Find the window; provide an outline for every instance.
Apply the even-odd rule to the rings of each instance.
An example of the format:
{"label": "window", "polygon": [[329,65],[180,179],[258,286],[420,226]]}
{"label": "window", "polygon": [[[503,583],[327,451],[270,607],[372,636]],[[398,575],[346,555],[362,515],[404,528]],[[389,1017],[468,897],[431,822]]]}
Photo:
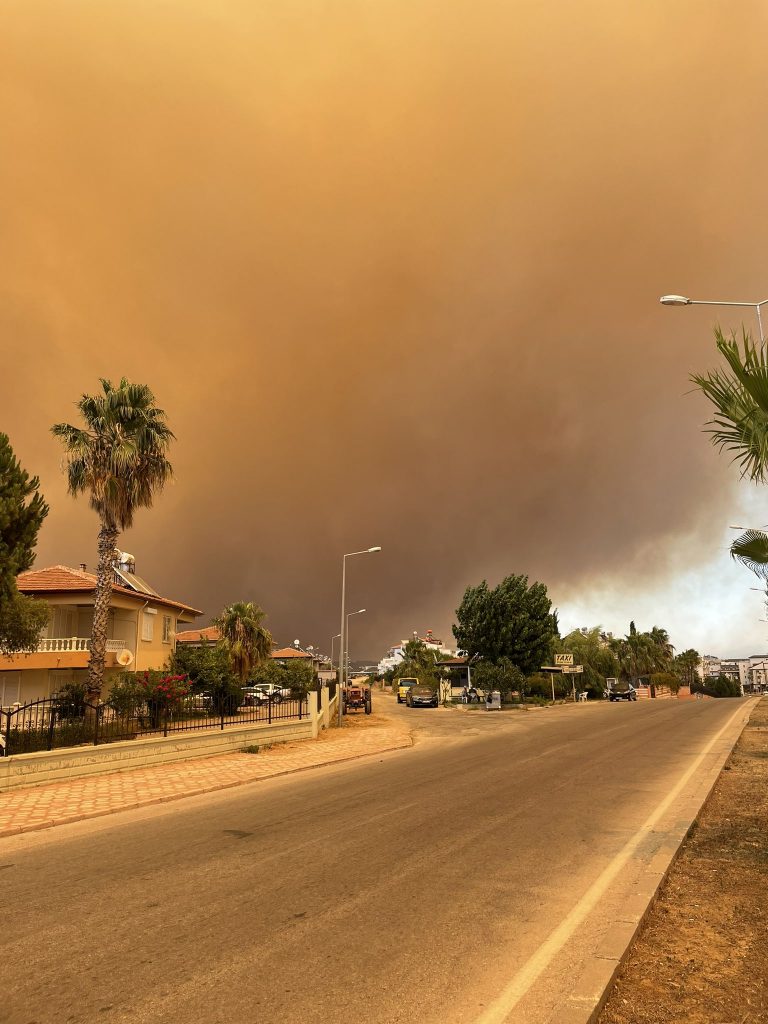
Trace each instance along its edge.
{"label": "window", "polygon": [[171,643],[172,619],[170,615],[164,615],[163,618],[162,639],[163,643]]}
{"label": "window", "polygon": [[152,609],[147,609],[143,611],[142,628],[142,641],[152,641],[154,634],[154,618],[158,612]]}

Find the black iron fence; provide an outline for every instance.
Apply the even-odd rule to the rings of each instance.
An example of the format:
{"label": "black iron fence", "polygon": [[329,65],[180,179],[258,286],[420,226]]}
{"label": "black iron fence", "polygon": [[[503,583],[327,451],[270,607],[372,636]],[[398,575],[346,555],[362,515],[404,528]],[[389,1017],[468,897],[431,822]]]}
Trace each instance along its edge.
{"label": "black iron fence", "polygon": [[307,697],[271,699],[262,703],[217,707],[207,696],[191,695],[173,703],[150,700],[128,710],[120,711],[105,703],[92,703],[54,697],[0,709],[0,756],[86,745],[95,745],[144,736],[161,735],[197,730],[210,729],[306,718],[309,714]]}

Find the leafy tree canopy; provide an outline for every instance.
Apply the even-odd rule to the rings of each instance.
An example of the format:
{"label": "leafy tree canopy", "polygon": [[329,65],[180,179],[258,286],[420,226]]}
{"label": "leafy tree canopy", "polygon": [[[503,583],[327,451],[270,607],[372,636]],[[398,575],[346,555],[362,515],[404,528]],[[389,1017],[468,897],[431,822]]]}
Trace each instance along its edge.
{"label": "leafy tree canopy", "polygon": [[741,687],[738,681],[731,679],[726,674],[721,674],[715,679],[704,682],[698,681],[693,685],[692,692],[700,692],[712,697],[718,698],[737,697],[741,696]]}
{"label": "leafy tree canopy", "polygon": [[0,599],[13,597],[16,593],[16,575],[32,567],[38,531],[49,511],[48,506],[39,492],[39,478],[30,476],[20,465],[10,445],[7,435],[0,433]]}
{"label": "leafy tree canopy", "polygon": [[16,576],[32,567],[38,531],[48,512],[48,507],[38,489],[39,480],[22,469],[10,445],[7,435],[0,433],[0,654],[10,654],[29,649],[37,644],[40,634],[48,619],[49,611],[45,602],[20,595],[17,589]]}
{"label": "leafy tree canopy", "polygon": [[315,678],[313,666],[307,661],[297,659],[293,660],[288,660],[284,663],[275,660],[269,659],[258,666],[252,671],[249,682],[256,685],[273,684],[281,688],[289,688],[295,696],[304,695],[312,688]]}
{"label": "leafy tree canopy", "polygon": [[550,658],[554,641],[558,634],[557,618],[544,584],[535,582],[529,585],[527,576],[509,575],[496,588],[490,588],[485,580],[476,587],[467,587],[456,615],[458,620],[452,631],[459,647],[471,657],[494,662],[506,658],[526,675],[536,670]]}
{"label": "leafy tree canopy", "polygon": [[618,661],[610,642],[599,625],[583,631],[577,628],[556,643],[556,653],[574,653],[574,664],[583,665],[584,671],[578,682],[579,687],[597,696],[601,695],[605,687],[607,678],[617,677],[620,671]]}
{"label": "leafy tree canopy", "polygon": [[525,677],[521,670],[508,658],[501,658],[497,662],[483,661],[477,662],[472,671],[472,684],[484,692],[498,690],[504,698],[513,691],[517,691],[522,697],[526,688],[526,682]]}
{"label": "leafy tree canopy", "polygon": [[679,680],[682,685],[692,686],[698,679],[698,667],[701,659],[699,653],[693,649],[689,649],[675,656],[672,666],[672,670]]}
{"label": "leafy tree canopy", "polygon": [[38,642],[42,631],[49,619],[49,608],[46,602],[15,593],[12,597],[0,601],[0,654],[8,655],[34,648]]}

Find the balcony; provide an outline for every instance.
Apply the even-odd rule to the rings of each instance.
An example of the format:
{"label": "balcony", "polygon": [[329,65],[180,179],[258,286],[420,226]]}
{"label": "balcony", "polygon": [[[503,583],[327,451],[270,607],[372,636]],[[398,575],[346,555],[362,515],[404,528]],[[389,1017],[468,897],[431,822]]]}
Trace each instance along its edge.
{"label": "balcony", "polygon": [[[70,637],[72,638],[47,638],[41,639],[33,653],[86,652],[90,650],[90,638]],[[114,653],[129,647],[129,642],[122,640],[107,639],[106,644],[106,651]]]}
{"label": "balcony", "polygon": [[[33,650],[5,657],[0,656],[0,670],[35,669],[87,668],[90,660],[90,638],[79,637],[57,638],[46,637],[40,640]],[[106,668],[117,667],[116,654],[123,649],[133,650],[134,643],[121,639],[108,639],[106,643]]]}

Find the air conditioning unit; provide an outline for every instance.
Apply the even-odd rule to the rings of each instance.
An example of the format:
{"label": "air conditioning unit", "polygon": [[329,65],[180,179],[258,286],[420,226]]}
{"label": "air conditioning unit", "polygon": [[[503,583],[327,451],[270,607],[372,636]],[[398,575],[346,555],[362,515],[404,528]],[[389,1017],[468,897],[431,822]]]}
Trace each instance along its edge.
{"label": "air conditioning unit", "polygon": [[133,653],[128,649],[123,649],[118,652],[116,658],[117,662],[123,667],[128,667],[133,663],[134,657]]}

